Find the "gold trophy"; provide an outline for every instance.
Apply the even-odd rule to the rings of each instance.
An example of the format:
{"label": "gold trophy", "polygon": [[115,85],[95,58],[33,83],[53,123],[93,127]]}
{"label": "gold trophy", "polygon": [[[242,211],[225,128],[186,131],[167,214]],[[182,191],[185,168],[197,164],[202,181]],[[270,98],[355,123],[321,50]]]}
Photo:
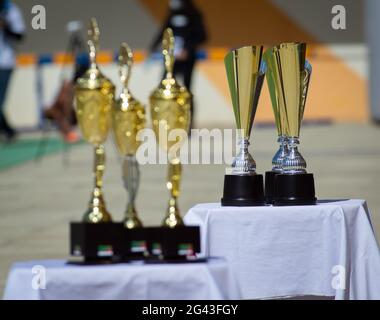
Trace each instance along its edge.
{"label": "gold trophy", "polygon": [[287,134],[285,131],[284,115],[280,113],[279,104],[280,104],[279,99],[280,99],[275,86],[275,77],[274,70],[276,63],[275,56],[272,48],[265,50],[264,56],[264,60],[267,66],[266,77],[270,95],[273,113],[274,113],[275,122],[278,136],[277,141],[279,144],[279,148],[272,159],[272,170],[265,173],[265,196],[267,204],[273,204],[275,192],[275,176],[280,173],[282,173],[282,163],[286,155],[288,150],[287,143]]}
{"label": "gold trophy", "polygon": [[144,106],[132,96],[128,87],[133,61],[133,54],[130,48],[126,43],[122,43],[119,52],[118,58],[120,78],[123,86],[122,91],[119,97],[115,102],[112,112],[112,121],[114,137],[119,153],[124,157],[123,166],[123,179],[125,188],[128,192],[129,198],[123,222],[126,228],[130,229],[142,227],[142,223],[137,214],[135,207],[135,200],[139,185],[140,175],[139,166],[135,156],[140,143],[137,139],[138,130],[144,129],[146,121]]}
{"label": "gold trophy", "polygon": [[279,134],[286,142],[286,149],[284,153],[275,168],[277,172],[274,179],[274,190],[273,199],[275,205],[307,205],[316,203],[315,191],[313,174],[306,173],[306,162],[298,150],[300,127],[303,117],[308,89],[312,70],[311,65],[305,60],[306,54],[306,43],[283,43],[268,50],[265,54],[265,59],[267,62],[268,72],[268,84]]}
{"label": "gold trophy", "polygon": [[80,128],[83,136],[86,141],[94,146],[95,155],[94,168],[95,183],[89,204],[89,208],[84,215],[83,222],[95,223],[108,222],[112,220],[110,215],[106,208],[103,197],[102,186],[105,167],[105,151],[103,145],[107,137],[109,131],[111,116],[111,109],[113,102],[115,88],[111,81],[102,74],[99,69],[96,62],[96,55],[99,48],[99,29],[96,19],[92,18],[90,22],[90,26],[88,30],[88,41],[90,62],[90,66],[83,76],[78,79],[75,86],[75,96],[76,112]]}
{"label": "gold trophy", "polygon": [[[159,86],[153,92],[150,97],[150,107],[153,129],[155,133],[158,144],[167,152],[169,163],[167,186],[170,193],[170,198],[167,212],[162,225],[172,228],[184,225],[178,208],[177,201],[180,191],[180,184],[182,169],[178,153],[173,147],[180,145],[187,137],[187,133],[189,128],[191,117],[190,107],[191,95],[185,87],[179,85],[173,75],[174,55],[174,38],[172,30],[169,28],[163,32],[162,50],[165,66],[165,75]],[[182,136],[177,136],[174,141],[169,140],[167,135],[174,129],[182,129]]]}
{"label": "gold trophy", "polygon": [[234,111],[236,126],[240,133],[240,151],[232,163],[232,167],[227,169],[224,182],[224,192],[221,201],[222,206],[257,206],[265,204],[264,197],[263,176],[256,173],[256,164],[248,150],[250,136],[262,86],[265,75],[265,65],[262,61],[263,46],[247,46],[231,51],[225,58],[225,63],[229,87]]}

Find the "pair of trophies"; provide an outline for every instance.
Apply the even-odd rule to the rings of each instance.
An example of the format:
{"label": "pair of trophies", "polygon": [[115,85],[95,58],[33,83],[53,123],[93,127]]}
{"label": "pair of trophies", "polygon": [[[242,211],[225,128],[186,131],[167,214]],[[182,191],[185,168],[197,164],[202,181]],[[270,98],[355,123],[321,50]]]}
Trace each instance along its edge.
{"label": "pair of trophies", "polygon": [[[300,127],[303,117],[311,73],[311,65],[305,60],[306,54],[306,45],[302,43],[283,43],[267,50],[263,54],[263,46],[247,46],[232,51],[226,56],[225,61],[226,70],[235,117],[236,126],[241,133],[240,142],[240,151],[227,171],[225,176],[223,197],[221,201],[223,206],[256,206],[271,204],[279,206],[290,205],[312,205],[316,203],[314,180],[313,175],[306,172],[306,162],[298,150]],[[278,142],[280,146],[272,161],[273,169],[265,174],[265,189],[262,175],[256,173],[256,163],[248,152],[249,140],[265,75],[266,75],[278,134]]]}
{"label": "pair of trophies", "polygon": [[[95,182],[88,209],[83,218],[83,222],[94,223],[111,222],[112,218],[105,205],[102,189],[102,179],[105,168],[105,151],[103,146],[112,125],[114,139],[120,154],[124,157],[123,166],[123,181],[129,195],[129,199],[123,223],[127,230],[142,227],[142,223],[137,214],[135,207],[135,200],[139,184],[140,173],[136,155],[140,143],[137,139],[138,132],[146,126],[146,116],[144,106],[134,98],[128,87],[133,61],[132,51],[126,43],[121,44],[118,57],[119,71],[122,88],[121,94],[115,100],[115,87],[110,80],[102,74],[96,62],[96,56],[99,46],[99,30],[97,22],[93,17],[88,32],[88,41],[90,61],[90,67],[82,77],[78,79],[75,88],[76,110],[79,126],[86,141],[94,146],[95,152],[94,174]],[[154,91],[150,97],[151,116],[154,130],[159,144],[167,151],[169,159],[169,168],[167,185],[170,195],[168,210],[163,222],[164,226],[171,228],[182,226],[183,222],[178,209],[177,200],[181,175],[181,164],[177,155],[170,152],[172,144],[179,142],[161,141],[159,137],[160,127],[168,131],[179,128],[188,131],[191,117],[190,108],[191,95],[184,87],[179,85],[173,76],[174,52],[174,37],[171,29],[166,29],[163,35],[162,52],[164,57],[166,73],[158,88]]]}

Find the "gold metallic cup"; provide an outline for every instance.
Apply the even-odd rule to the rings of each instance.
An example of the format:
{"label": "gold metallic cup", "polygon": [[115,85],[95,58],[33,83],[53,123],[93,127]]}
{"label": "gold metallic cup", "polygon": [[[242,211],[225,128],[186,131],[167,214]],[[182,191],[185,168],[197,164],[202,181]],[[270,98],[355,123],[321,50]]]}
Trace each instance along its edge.
{"label": "gold metallic cup", "polygon": [[84,215],[83,222],[95,223],[108,222],[112,220],[110,215],[106,208],[102,193],[103,176],[105,168],[105,151],[103,145],[107,137],[110,125],[110,117],[114,96],[114,86],[110,80],[101,73],[96,63],[96,56],[99,46],[99,36],[100,34],[97,21],[92,17],[88,31],[88,41],[90,61],[90,66],[83,76],[77,80],[75,87],[75,102],[78,121],[83,136],[86,141],[94,146],[95,154],[94,169],[95,183],[89,204],[89,208]]}
{"label": "gold metallic cup", "polygon": [[[279,143],[279,148],[275,154],[272,160],[272,172],[277,173],[282,173],[282,163],[288,151],[287,143],[288,141],[284,128],[285,128],[284,124],[283,113],[281,119],[280,108],[280,99],[278,91],[276,88],[276,83],[278,83],[278,76],[275,72],[276,64],[276,58],[274,54],[274,49],[270,48],[265,51],[264,56],[264,60],[267,66],[267,70],[266,77],[270,95],[271,100],[272,108],[274,115],[278,136],[277,142]],[[265,179],[268,180],[268,177]]]}
{"label": "gold metallic cup", "polygon": [[264,205],[263,176],[256,173],[256,164],[248,149],[250,136],[265,75],[265,65],[262,61],[263,46],[246,46],[231,51],[225,58],[225,65],[230,92],[235,118],[236,127],[239,131],[240,135],[239,139],[240,151],[234,159],[231,168],[227,168],[224,183],[224,192],[222,200],[222,206],[251,206]]}
{"label": "gold metallic cup", "polygon": [[268,65],[268,84],[279,135],[287,140],[287,151],[281,162],[280,172],[289,173],[306,173],[306,163],[302,156],[298,151],[300,128],[303,117],[311,73],[311,65],[305,60],[306,52],[306,43],[284,43],[268,50],[265,54],[265,59]]}
{"label": "gold metallic cup", "polygon": [[232,170],[229,170],[231,174],[256,174],[256,164],[252,157],[248,152],[249,140],[257,108],[263,82],[265,75],[265,70],[262,70],[262,58],[263,46],[247,46],[231,51],[225,58],[225,65],[233,108],[235,117],[236,127],[241,132],[240,143],[241,148],[240,152],[235,159],[232,165]]}
{"label": "gold metallic cup", "polygon": [[[162,225],[172,228],[183,225],[183,221],[180,214],[177,203],[177,199],[180,193],[180,183],[182,172],[182,167],[177,150],[173,150],[173,146],[180,144],[186,139],[191,117],[190,107],[191,95],[187,89],[179,84],[173,76],[174,56],[174,38],[172,30],[169,28],[164,31],[162,45],[162,51],[164,58],[165,69],[166,73],[159,86],[153,92],[150,97],[150,107],[153,129],[155,133],[158,144],[168,153],[169,165],[167,183],[167,188],[170,193],[170,198],[167,212]],[[168,134],[174,129],[182,129],[182,135],[177,137],[176,141],[169,141]]]}
{"label": "gold metallic cup", "polygon": [[124,185],[129,195],[129,199],[123,221],[126,228],[130,229],[142,227],[142,223],[137,214],[135,207],[135,201],[139,185],[140,177],[140,172],[138,163],[136,159],[136,152],[141,143],[137,139],[137,135],[140,130],[144,129],[146,121],[144,106],[132,96],[128,87],[133,61],[133,54],[131,49],[126,43],[122,43],[119,51],[118,60],[120,78],[123,86],[121,94],[115,101],[112,111],[112,118],[113,136],[119,152],[124,157],[123,166],[123,177]]}
{"label": "gold metallic cup", "polygon": [[286,138],[286,150],[284,156],[276,161],[274,168],[278,170],[274,180],[272,204],[281,206],[286,205],[312,205],[316,203],[314,180],[313,174],[306,172],[306,162],[298,150],[300,128],[304,113],[306,100],[312,69],[310,64],[305,60],[306,54],[306,43],[283,43],[268,50],[265,54],[265,59],[267,63],[268,86],[270,93],[278,131],[280,137]]}

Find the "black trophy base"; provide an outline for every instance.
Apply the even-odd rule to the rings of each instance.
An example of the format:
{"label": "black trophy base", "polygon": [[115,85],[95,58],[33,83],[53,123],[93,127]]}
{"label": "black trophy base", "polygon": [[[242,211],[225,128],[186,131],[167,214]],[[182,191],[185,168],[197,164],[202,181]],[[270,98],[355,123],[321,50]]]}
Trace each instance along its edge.
{"label": "black trophy base", "polygon": [[266,204],[273,204],[276,192],[275,177],[280,173],[272,171],[268,171],[266,172],[265,173],[265,198]]}
{"label": "black trophy base", "polygon": [[223,197],[221,200],[221,206],[261,206],[265,205],[264,191],[263,176],[258,174],[254,175],[225,175],[224,184],[224,188]]}
{"label": "black trophy base", "polygon": [[189,257],[195,257],[196,253],[200,253],[200,230],[198,226],[181,226],[176,228],[160,227],[152,227],[146,228],[148,236],[147,241],[149,255],[147,259],[148,261],[157,260],[162,261],[169,260],[173,261],[188,260]]}
{"label": "black trophy base", "polygon": [[123,223],[102,223],[96,224],[81,222],[72,222],[70,225],[70,252],[72,256],[83,258],[83,262],[88,264],[107,263],[119,260],[123,253],[123,247],[124,227]]}
{"label": "black trophy base", "polygon": [[126,229],[123,223],[103,223],[95,224],[79,222],[72,222],[70,225],[70,254],[76,258],[69,263],[92,265],[90,264],[104,264],[125,262],[135,260],[163,260],[167,259],[178,260],[186,260],[200,252],[200,231],[198,226],[184,226],[171,229],[166,227],[151,227],[131,229]]}
{"label": "black trophy base", "polygon": [[277,174],[275,177],[275,182],[276,194],[274,200],[274,205],[277,206],[310,205],[315,205],[317,200],[315,196],[315,192],[314,179],[313,174],[309,173],[303,174]]}

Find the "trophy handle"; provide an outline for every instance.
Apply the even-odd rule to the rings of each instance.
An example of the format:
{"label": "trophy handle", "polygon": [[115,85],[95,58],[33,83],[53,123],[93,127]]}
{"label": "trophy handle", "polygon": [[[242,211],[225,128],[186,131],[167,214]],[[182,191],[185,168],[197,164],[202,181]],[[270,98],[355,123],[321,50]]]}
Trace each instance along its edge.
{"label": "trophy handle", "polygon": [[182,165],[180,162],[179,158],[175,158],[170,162],[168,170],[167,184],[167,188],[170,193],[170,198],[168,207],[168,211],[166,217],[164,218],[163,225],[172,228],[179,226],[184,225],[182,218],[181,218],[177,203],[177,199],[180,193],[180,183],[182,172]]}
{"label": "trophy handle", "polygon": [[163,34],[162,45],[162,53],[164,57],[164,61],[166,73],[168,78],[170,78],[173,76],[174,56],[174,47],[175,41],[172,29],[170,28],[166,28]]}
{"label": "trophy handle", "polygon": [[119,73],[121,81],[122,82],[124,91],[128,91],[128,85],[131,74],[131,70],[134,62],[133,59],[133,53],[131,49],[127,43],[123,42],[120,47],[119,52],[118,59],[119,69]]}

